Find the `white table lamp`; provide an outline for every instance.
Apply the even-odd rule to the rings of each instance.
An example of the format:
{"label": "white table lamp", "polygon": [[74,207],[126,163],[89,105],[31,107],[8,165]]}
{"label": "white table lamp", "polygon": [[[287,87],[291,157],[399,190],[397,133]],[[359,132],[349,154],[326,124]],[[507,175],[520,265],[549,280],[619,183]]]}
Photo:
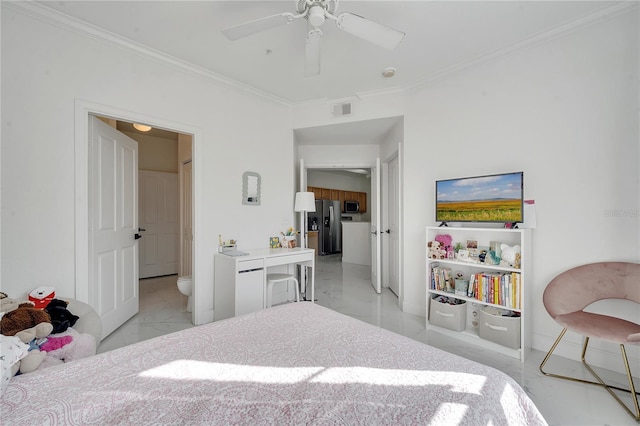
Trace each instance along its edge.
{"label": "white table lamp", "polygon": [[301,247],[306,248],[307,246],[306,235],[307,237],[307,212],[315,212],[315,198],[313,192],[298,192],[295,194],[294,211],[301,214],[300,220],[301,232]]}
{"label": "white table lamp", "polygon": [[297,192],[295,196],[294,210],[297,212],[316,212],[315,205],[315,200],[313,192]]}

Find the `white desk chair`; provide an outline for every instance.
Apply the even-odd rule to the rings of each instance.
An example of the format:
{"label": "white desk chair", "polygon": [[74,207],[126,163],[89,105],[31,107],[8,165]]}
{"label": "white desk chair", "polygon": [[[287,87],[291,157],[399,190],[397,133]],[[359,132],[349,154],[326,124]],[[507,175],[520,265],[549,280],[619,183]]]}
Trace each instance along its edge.
{"label": "white desk chair", "polygon": [[272,292],[274,283],[278,282],[289,281],[293,281],[295,286],[296,296],[296,301],[299,302],[300,300],[299,287],[299,283],[297,279],[294,275],[290,274],[282,273],[268,273],[267,276],[267,287],[266,289],[267,293],[266,308],[270,308],[272,301]]}

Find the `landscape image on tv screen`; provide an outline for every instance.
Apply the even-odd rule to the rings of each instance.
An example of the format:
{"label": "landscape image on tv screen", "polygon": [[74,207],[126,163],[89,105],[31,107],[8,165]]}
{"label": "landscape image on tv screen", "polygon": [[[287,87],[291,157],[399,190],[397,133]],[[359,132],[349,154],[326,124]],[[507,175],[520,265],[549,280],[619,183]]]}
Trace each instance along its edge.
{"label": "landscape image on tv screen", "polygon": [[510,173],[436,181],[436,221],[443,222],[493,222],[514,223],[523,221],[523,172]]}

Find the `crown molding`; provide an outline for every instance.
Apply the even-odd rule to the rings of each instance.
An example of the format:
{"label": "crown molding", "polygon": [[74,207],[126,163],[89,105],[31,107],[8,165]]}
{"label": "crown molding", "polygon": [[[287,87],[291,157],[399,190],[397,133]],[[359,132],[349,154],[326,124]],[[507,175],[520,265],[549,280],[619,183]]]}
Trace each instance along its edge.
{"label": "crown molding", "polygon": [[448,67],[442,69],[421,78],[405,86],[404,89],[405,93],[414,92],[423,88],[430,83],[479,64],[552,41],[592,25],[632,11],[639,8],[639,3],[635,1],[621,1],[613,5],[605,7],[582,17],[571,21],[546,31],[522,39],[502,48],[491,51],[472,59],[463,61]]}
{"label": "crown molding", "polygon": [[130,52],[163,64],[168,64],[187,72],[209,79],[220,85],[246,93],[286,106],[291,107],[292,103],[287,100],[256,88],[239,82],[177,58],[98,27],[30,0],[24,1],[0,1],[2,7],[7,8],[55,26]]}

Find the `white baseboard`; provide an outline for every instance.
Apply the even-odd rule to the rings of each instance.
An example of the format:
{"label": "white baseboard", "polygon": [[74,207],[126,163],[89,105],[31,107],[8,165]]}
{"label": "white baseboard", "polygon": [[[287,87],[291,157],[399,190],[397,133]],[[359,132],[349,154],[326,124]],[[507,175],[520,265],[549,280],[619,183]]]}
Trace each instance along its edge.
{"label": "white baseboard", "polygon": [[410,303],[409,303],[405,300],[403,300],[401,308],[402,311],[408,313],[427,318],[426,317],[426,302],[422,304]]}

